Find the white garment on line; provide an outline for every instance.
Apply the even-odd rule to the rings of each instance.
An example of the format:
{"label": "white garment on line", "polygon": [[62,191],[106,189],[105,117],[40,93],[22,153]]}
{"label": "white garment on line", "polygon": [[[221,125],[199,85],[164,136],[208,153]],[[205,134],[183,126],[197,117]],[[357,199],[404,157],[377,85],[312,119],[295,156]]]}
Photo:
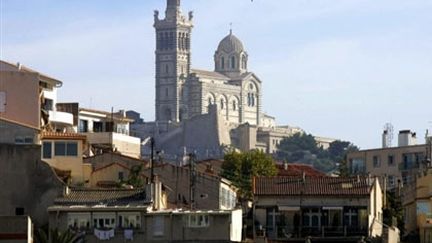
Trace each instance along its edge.
{"label": "white garment on line", "polygon": [[125,229],[124,232],[124,238],[127,240],[133,240],[133,230],[131,229]]}

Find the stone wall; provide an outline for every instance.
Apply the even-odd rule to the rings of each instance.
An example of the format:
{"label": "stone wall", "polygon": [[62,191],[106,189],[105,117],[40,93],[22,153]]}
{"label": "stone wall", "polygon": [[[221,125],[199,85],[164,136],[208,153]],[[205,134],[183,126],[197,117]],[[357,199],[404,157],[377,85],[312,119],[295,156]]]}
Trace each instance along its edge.
{"label": "stone wall", "polygon": [[46,163],[40,160],[41,156],[41,147],[37,145],[16,145],[0,144],[0,189],[0,206],[0,216],[11,216],[16,214],[17,208],[22,208],[25,215],[29,215],[35,224],[35,226],[40,226],[48,223],[47,207],[53,204],[54,199],[62,194],[64,185],[58,178],[50,166]]}

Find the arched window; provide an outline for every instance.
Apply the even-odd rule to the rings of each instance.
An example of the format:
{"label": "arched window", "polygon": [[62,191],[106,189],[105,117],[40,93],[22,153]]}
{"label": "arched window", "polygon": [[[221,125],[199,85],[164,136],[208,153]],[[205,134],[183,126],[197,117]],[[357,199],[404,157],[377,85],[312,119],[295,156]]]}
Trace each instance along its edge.
{"label": "arched window", "polygon": [[223,111],[224,108],[224,99],[221,99],[220,102],[220,106]]}
{"label": "arched window", "polygon": [[208,101],[208,105],[212,105],[212,100],[209,96]]}
{"label": "arched window", "polygon": [[241,61],[243,70],[244,69],[248,68],[247,67],[246,57],[247,56],[243,55]]}
{"label": "arched window", "polygon": [[235,65],[236,67],[235,62],[235,58],[233,55],[231,58],[231,68],[234,69],[235,69]]}
{"label": "arched window", "polygon": [[237,107],[236,101],[234,99],[232,102],[232,110],[235,111],[236,111]]}
{"label": "arched window", "polygon": [[225,67],[225,61],[224,57],[221,57],[221,69],[224,69]]}

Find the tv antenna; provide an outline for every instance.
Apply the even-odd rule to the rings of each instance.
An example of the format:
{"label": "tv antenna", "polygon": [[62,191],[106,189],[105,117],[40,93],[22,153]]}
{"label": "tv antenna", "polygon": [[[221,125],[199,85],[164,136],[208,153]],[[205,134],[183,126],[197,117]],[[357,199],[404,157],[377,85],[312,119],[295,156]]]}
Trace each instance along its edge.
{"label": "tv antenna", "polygon": [[394,128],[392,124],[390,123],[386,123],[384,126],[384,131],[385,139],[384,137],[385,147],[392,147],[392,143],[394,136]]}

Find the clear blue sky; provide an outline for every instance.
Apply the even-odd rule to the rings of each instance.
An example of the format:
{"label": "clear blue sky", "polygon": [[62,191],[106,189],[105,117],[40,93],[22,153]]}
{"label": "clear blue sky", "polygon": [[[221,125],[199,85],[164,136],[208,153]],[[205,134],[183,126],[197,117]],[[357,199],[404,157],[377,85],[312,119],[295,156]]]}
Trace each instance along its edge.
{"label": "clear blue sky", "polygon": [[[254,72],[262,79],[264,87],[264,111],[277,118],[279,124],[296,125],[315,135],[328,136],[351,141],[363,148],[380,147],[380,136],[384,123],[392,122],[396,130],[411,129],[417,131],[422,143],[425,130],[431,128],[432,114],[432,0],[253,0],[182,0],[184,14],[191,9],[195,13],[192,45],[193,51],[192,66],[196,68],[213,69],[213,55],[218,43],[229,32],[229,22],[233,23],[234,34],[242,40],[249,54],[249,69]],[[154,118],[154,48],[153,9],[164,11],[166,0],[129,0],[125,1],[91,0],[1,0],[1,59],[21,63],[62,80],[64,85],[59,92],[59,100],[66,102],[80,102],[81,106],[109,110],[112,105],[116,109],[132,109],[142,113],[146,121]]]}

